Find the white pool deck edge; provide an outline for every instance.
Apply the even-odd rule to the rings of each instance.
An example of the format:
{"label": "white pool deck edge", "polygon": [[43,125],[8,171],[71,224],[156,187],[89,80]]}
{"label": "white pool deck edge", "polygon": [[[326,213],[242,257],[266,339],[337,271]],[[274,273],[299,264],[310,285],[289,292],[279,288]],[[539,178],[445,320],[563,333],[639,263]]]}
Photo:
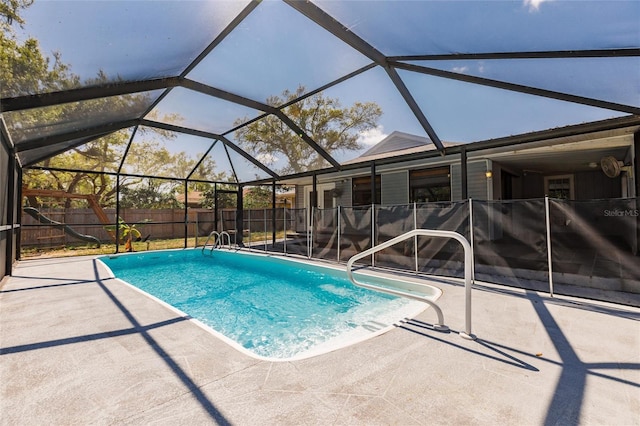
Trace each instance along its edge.
{"label": "white pool deck edge", "polygon": [[503,424],[516,425],[640,425],[640,308],[597,302],[487,284],[474,286],[472,316],[476,341],[463,340],[457,333],[464,325],[464,288],[457,285],[442,285],[443,294],[438,303],[452,332],[444,335],[431,329],[436,316],[430,308],[395,329],[352,346],[301,361],[271,362],[248,357],[174,311],[109,276],[93,257],[20,261],[0,287],[0,425],[134,424],[335,425]]}

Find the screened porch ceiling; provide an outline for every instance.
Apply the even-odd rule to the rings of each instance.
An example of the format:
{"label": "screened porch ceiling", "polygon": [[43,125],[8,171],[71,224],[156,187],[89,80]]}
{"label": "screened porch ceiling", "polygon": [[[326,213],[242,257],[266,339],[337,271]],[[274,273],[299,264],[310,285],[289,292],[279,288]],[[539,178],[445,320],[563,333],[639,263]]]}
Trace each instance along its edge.
{"label": "screened porch ceiling", "polygon": [[[345,1],[324,0],[304,1],[37,1],[24,12],[25,25],[20,35],[36,37],[46,55],[56,51],[77,78],[71,88],[21,92],[11,83],[0,86],[2,121],[23,167],[42,166],[46,160],[91,142],[99,149],[109,150],[113,160],[104,172],[135,175],[149,150],[165,151],[181,163],[160,165],[148,176],[248,184],[337,170],[394,131],[428,138],[442,155],[446,154],[445,142],[470,143],[640,114],[640,2],[636,1]],[[338,100],[342,107],[373,101],[383,112],[375,127],[357,133],[359,149],[333,149],[317,132],[296,118],[293,111],[317,94]],[[251,145],[240,136],[244,127],[261,122],[272,127],[274,120],[289,131],[292,143],[302,143],[312,148],[309,160],[294,164],[268,136]],[[298,95],[286,100],[285,92]]]}

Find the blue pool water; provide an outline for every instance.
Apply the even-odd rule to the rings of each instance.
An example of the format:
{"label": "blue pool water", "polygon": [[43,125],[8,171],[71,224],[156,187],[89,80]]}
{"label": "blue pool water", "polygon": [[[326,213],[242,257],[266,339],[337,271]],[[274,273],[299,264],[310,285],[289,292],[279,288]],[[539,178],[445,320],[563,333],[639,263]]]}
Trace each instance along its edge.
{"label": "blue pool water", "polygon": [[307,356],[362,340],[404,318],[416,314],[425,308],[425,304],[364,289],[352,285],[343,271],[275,257],[225,251],[203,252],[199,249],[171,251],[139,253],[99,258],[111,269],[115,276],[193,317],[257,356],[273,359],[288,359]]}

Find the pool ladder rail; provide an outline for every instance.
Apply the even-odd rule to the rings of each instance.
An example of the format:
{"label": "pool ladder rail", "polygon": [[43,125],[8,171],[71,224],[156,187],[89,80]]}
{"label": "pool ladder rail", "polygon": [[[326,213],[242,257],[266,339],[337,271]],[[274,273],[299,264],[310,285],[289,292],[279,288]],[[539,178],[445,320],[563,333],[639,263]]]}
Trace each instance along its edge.
{"label": "pool ladder rail", "polygon": [[449,327],[444,324],[444,317],[441,309],[429,296],[420,294],[418,291],[410,291],[400,288],[394,288],[359,282],[354,278],[352,269],[355,262],[359,260],[398,243],[413,237],[421,236],[447,238],[457,240],[462,246],[464,250],[464,274],[465,296],[465,331],[460,331],[459,335],[464,338],[470,340],[475,340],[476,336],[471,333],[471,316],[472,262],[471,247],[468,241],[461,234],[451,231],[434,230],[424,229],[415,229],[410,231],[355,255],[351,257],[347,263],[346,270],[348,277],[354,285],[376,291],[421,301],[426,303],[433,307],[438,317],[438,324],[434,325],[434,330],[445,332],[449,332]]}
{"label": "pool ladder rail", "polygon": [[[203,255],[205,251],[208,247],[210,255],[213,251],[213,250],[217,248],[221,248],[224,244],[224,237],[227,236],[227,247],[231,250],[231,241],[230,234],[225,231],[219,233],[216,231],[212,231],[208,236],[202,249]],[[209,243],[213,237],[213,244],[209,244]]]}

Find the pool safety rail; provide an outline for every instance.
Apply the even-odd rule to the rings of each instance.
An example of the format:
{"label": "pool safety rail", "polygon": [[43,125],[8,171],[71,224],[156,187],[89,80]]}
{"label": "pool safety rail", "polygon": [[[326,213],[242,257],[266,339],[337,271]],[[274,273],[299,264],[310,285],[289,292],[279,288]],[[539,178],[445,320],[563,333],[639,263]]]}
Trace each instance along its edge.
{"label": "pool safety rail", "polygon": [[[225,231],[220,232],[220,233],[216,231],[212,231],[208,236],[202,249],[203,255],[205,251],[208,247],[210,253],[212,253],[214,249],[219,248],[223,246],[225,237],[227,238],[228,248],[231,248],[231,238],[229,233]],[[209,242],[213,239],[212,243],[210,245]]]}
{"label": "pool safety rail", "polygon": [[353,266],[356,261],[408,239],[420,236],[455,239],[462,245],[464,252],[464,275],[465,297],[465,332],[459,332],[460,337],[470,340],[475,340],[476,336],[472,334],[471,327],[472,256],[471,247],[467,239],[457,232],[450,231],[423,229],[414,229],[364,251],[353,256],[347,261],[346,271],[349,278],[354,285],[365,288],[398,296],[405,297],[425,302],[435,309],[438,318],[438,322],[434,327],[435,330],[444,332],[449,331],[449,327],[444,324],[444,317],[441,309],[428,296],[419,294],[398,288],[394,288],[359,282],[354,278],[353,271]]}

